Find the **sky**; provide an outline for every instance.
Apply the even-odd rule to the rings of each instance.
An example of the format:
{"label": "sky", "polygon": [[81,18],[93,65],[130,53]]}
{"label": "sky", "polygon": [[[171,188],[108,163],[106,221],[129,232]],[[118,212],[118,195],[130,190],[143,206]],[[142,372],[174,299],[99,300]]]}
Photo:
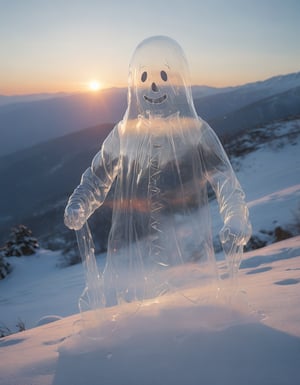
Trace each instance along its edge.
{"label": "sky", "polygon": [[300,71],[300,0],[294,0],[117,0],[0,0],[0,95],[26,94],[48,92],[78,92],[87,90],[92,80],[98,81],[102,87],[122,87],[127,85],[128,65],[135,48],[144,38],[154,35],[167,35],[177,40],[184,50],[188,60],[193,84],[215,86],[237,85],[268,78],[277,75]]}

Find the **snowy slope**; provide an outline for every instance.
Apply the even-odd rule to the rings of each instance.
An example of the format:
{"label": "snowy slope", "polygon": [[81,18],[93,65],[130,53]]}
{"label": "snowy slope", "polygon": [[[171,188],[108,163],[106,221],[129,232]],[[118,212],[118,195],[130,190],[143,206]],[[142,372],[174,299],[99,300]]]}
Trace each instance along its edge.
{"label": "snowy slope", "polygon": [[[300,235],[245,254],[239,274],[239,291],[231,305],[221,301],[197,306],[183,300],[181,295],[169,295],[132,309],[130,305],[102,310],[97,319],[103,324],[100,328],[100,339],[88,338],[80,317],[77,313],[77,301],[84,285],[82,267],[78,265],[63,269],[57,266],[61,257],[59,253],[42,250],[35,256],[11,260],[14,267],[12,274],[0,282],[0,322],[14,331],[19,318],[31,329],[0,339],[0,385],[38,385],[151,384],[177,385],[204,384],[299,385],[300,372]],[[292,130],[289,122],[276,128],[283,138],[259,145],[257,150],[232,161],[238,169],[237,175],[247,195],[254,234],[261,235],[261,230],[272,231],[277,224],[285,228],[295,221],[294,214],[300,202],[300,145],[299,136],[284,135]],[[41,317],[54,314],[64,319],[35,328]],[[214,232],[218,231],[221,225],[215,204],[213,204]],[[99,264],[103,267],[104,257],[99,256]]]}
{"label": "snowy slope", "polygon": [[[145,384],[179,385],[186,384],[209,384],[297,385],[300,377],[300,290],[300,237],[296,237],[247,254],[244,259],[249,265],[240,271],[240,287],[248,292],[246,298],[254,313],[247,310],[240,311],[218,305],[200,306],[182,303],[181,298],[165,297],[163,303],[154,302],[141,307],[137,313],[126,316],[128,309],[120,308],[112,314],[112,309],[103,310],[99,317],[104,320],[101,328],[102,338],[90,338],[83,332],[79,314],[2,339],[0,339],[0,385],[52,385]],[[263,260],[259,268],[252,262],[259,258]],[[112,320],[105,323],[105,318]]]}
{"label": "snowy slope", "polygon": [[[295,221],[294,214],[299,205],[300,199],[300,120],[269,125],[277,139],[260,145],[256,151],[249,154],[242,159],[239,166],[240,170],[237,174],[240,182],[245,192],[249,205],[252,224],[255,232],[262,230],[270,230],[279,225],[285,227]],[[294,135],[290,135],[293,131]]]}
{"label": "snowy slope", "polygon": [[67,316],[78,312],[77,301],[83,289],[84,283],[84,279],[82,269],[79,265],[66,268],[61,268],[58,266],[60,261],[60,252],[54,252],[42,250],[36,254],[25,258],[12,257],[8,260],[13,266],[14,270],[7,278],[0,282],[0,327],[4,325],[13,331],[17,330],[15,326],[19,320],[25,323],[25,328],[32,328],[38,323],[39,319],[46,315],[50,315]]}
{"label": "snowy slope", "polygon": [[[259,135],[259,129],[252,134],[242,137],[244,156],[232,156],[231,160],[239,180],[245,192],[250,212],[250,218],[253,229],[253,235],[264,238],[268,241],[265,234],[272,231],[278,226],[291,231],[296,235],[294,227],[296,220],[296,211],[300,217],[299,209],[300,197],[300,120],[294,120],[279,123],[271,124],[262,130],[265,137],[265,141],[257,138],[255,134]],[[216,238],[222,225],[217,204],[214,200],[212,204],[212,214],[215,219],[214,224],[214,233]],[[231,145],[232,153],[239,152],[239,145],[238,142]],[[256,148],[256,150],[247,154],[247,149]]]}

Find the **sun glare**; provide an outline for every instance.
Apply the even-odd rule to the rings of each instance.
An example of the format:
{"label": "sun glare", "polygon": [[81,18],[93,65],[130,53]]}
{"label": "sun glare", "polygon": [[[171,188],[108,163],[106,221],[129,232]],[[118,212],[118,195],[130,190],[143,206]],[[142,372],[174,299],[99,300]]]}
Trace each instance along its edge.
{"label": "sun glare", "polygon": [[97,91],[101,89],[101,83],[97,82],[99,81],[93,80],[89,82],[88,87],[90,91]]}

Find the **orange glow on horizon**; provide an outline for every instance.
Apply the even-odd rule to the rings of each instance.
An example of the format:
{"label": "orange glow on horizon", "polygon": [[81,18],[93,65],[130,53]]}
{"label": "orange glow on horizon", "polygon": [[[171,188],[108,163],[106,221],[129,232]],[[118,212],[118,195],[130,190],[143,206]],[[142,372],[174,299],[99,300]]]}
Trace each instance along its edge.
{"label": "orange glow on horizon", "polygon": [[[14,79],[8,78],[1,83],[0,95],[10,96],[17,95],[44,94],[67,93],[86,93],[84,92],[96,93],[103,90],[111,88],[127,88],[127,79],[126,77],[122,83],[114,83],[110,81],[101,82],[95,79],[88,81],[76,81],[72,79],[55,79],[46,83],[44,79],[39,82],[37,79],[31,80],[28,76],[25,80],[20,78],[15,77]],[[266,80],[267,79],[278,74],[274,73],[248,74],[240,74],[239,76],[235,74],[229,74],[217,75],[209,73],[204,76],[191,76],[191,84],[194,85],[214,87],[218,88],[238,86],[253,82]],[[280,74],[284,75],[285,73]]]}

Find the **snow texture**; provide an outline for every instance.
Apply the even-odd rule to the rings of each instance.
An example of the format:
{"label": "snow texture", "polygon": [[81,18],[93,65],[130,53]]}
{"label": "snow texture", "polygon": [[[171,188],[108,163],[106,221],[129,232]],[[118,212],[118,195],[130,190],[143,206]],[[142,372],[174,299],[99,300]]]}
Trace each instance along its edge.
{"label": "snow texture", "polygon": [[[255,258],[270,256],[262,265],[264,270],[251,267],[251,263],[240,272],[240,284],[247,292],[247,299],[251,308],[232,307],[219,305],[196,306],[189,302],[185,302],[175,294],[165,296],[153,301],[145,302],[134,315],[126,307],[134,304],[123,305],[100,310],[101,326],[98,336],[83,329],[81,315],[76,315],[0,339],[0,385],[20,384],[25,385],[140,384],[226,384],[259,384],[297,385],[299,380],[300,340],[299,282],[300,272],[300,237],[296,237],[244,255],[245,264]],[[58,297],[61,290],[62,281],[56,288]],[[94,320],[94,311],[89,313],[90,322]],[[293,257],[285,259],[286,253],[292,253]],[[287,280],[285,285],[277,285],[283,279]],[[42,304],[45,297],[35,300]],[[7,306],[1,308],[8,310]]]}

